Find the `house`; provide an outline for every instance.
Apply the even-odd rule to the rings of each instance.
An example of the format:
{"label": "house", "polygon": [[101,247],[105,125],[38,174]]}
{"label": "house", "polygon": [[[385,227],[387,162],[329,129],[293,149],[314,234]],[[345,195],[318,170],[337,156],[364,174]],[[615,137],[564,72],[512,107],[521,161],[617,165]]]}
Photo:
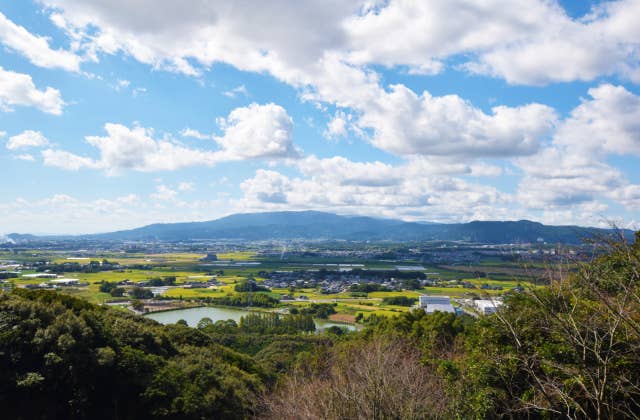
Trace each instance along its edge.
{"label": "house", "polygon": [[419,307],[424,309],[427,314],[432,313],[436,311],[443,312],[456,313],[455,309],[451,303],[449,296],[438,296],[421,295],[419,298]]}

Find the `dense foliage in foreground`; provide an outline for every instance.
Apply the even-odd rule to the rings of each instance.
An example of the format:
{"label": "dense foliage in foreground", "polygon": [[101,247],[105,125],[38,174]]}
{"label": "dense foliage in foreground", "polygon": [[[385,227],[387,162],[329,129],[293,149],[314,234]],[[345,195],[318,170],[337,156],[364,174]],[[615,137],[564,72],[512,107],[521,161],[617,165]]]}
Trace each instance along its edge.
{"label": "dense foliage in foreground", "polygon": [[616,418],[640,418],[640,233],[632,246],[622,243],[610,244],[609,254],[582,266],[577,274],[565,276],[557,272],[550,286],[509,296],[503,309],[494,315],[477,319],[443,313],[410,312],[391,319],[380,319],[363,332],[362,336],[325,350],[315,365],[298,366],[281,382],[274,395],[266,401],[272,418],[398,418],[576,418],[593,419]]}
{"label": "dense foliage in foreground", "polygon": [[178,324],[166,326],[122,311],[94,306],[81,300],[53,292],[17,290],[0,296],[0,402],[5,418],[285,418],[290,419],[339,418],[640,418],[640,235],[634,244],[611,244],[609,254],[581,267],[578,273],[567,276],[558,273],[549,287],[511,295],[498,314],[478,319],[444,313],[408,312],[393,318],[369,318],[367,327],[360,334],[312,333],[310,312],[280,317],[268,315],[251,317],[241,322],[202,320],[197,329]]}
{"label": "dense foliage in foreground", "polygon": [[[290,353],[274,356],[270,345],[280,349],[282,339],[292,348],[307,349],[317,337],[243,334],[250,344],[240,344],[235,347],[251,349],[253,357],[219,344],[214,336],[221,340],[226,338],[211,325],[211,334],[181,325],[163,326],[153,321],[123,311],[99,307],[69,296],[49,291],[30,291],[18,289],[11,294],[0,294],[0,401],[4,418],[145,418],[152,417],[175,418],[240,418],[252,415],[256,408],[257,397],[273,379],[277,371],[287,365]],[[228,339],[230,345],[243,340]]]}

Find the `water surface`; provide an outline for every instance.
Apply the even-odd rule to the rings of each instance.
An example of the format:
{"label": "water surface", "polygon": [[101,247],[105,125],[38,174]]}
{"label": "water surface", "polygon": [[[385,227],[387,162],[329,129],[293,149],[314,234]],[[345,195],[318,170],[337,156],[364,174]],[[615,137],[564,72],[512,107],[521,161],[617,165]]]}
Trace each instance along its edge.
{"label": "water surface", "polygon": [[[249,311],[245,309],[221,307],[198,307],[196,308],[187,308],[147,314],[144,316],[155,320],[163,324],[172,324],[182,319],[186,321],[189,326],[196,327],[198,322],[203,318],[208,317],[214,322],[221,320],[232,320],[239,322],[241,317],[246,315]],[[324,329],[333,326],[343,327],[353,331],[357,328],[353,325],[334,322],[329,320],[318,319],[314,319],[317,329]]]}

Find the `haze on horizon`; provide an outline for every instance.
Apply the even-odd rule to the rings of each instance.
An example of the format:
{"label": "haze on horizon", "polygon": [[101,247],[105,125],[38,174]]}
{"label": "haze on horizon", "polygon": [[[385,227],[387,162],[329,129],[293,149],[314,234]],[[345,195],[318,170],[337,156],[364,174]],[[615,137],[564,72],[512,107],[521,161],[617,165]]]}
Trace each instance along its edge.
{"label": "haze on horizon", "polygon": [[0,201],[0,234],[13,232],[63,234],[106,232],[161,222],[212,220],[233,213],[306,209],[407,220],[451,223],[478,220],[530,220],[556,225],[637,227],[640,217],[640,31],[640,0],[601,1],[461,1],[279,1],[267,6],[244,3],[156,0],[29,0],[0,3],[0,163],[3,185]]}

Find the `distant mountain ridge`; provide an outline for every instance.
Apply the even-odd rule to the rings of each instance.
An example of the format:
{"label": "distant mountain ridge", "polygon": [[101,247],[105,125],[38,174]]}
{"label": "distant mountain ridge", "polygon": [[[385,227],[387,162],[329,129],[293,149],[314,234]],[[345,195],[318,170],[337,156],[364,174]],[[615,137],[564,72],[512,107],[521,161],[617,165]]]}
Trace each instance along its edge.
{"label": "distant mountain ridge", "polygon": [[[554,243],[558,242],[572,244],[580,243],[584,239],[612,233],[611,229],[603,229],[572,226],[550,226],[526,220],[516,221],[478,221],[449,224],[408,222],[390,219],[382,219],[364,216],[345,216],[315,211],[285,211],[277,212],[236,214],[210,221],[200,222],[153,224],[134,229],[98,234],[72,236],[38,237],[32,235],[12,234],[7,237],[19,242],[46,239],[71,239],[156,241],[221,240],[226,239],[251,241],[260,240],[281,240],[292,239],[315,240],[394,241],[399,242],[436,240],[463,241],[496,244],[501,243],[535,242],[541,239],[546,242]],[[632,231],[624,231],[627,236],[632,237]]]}

